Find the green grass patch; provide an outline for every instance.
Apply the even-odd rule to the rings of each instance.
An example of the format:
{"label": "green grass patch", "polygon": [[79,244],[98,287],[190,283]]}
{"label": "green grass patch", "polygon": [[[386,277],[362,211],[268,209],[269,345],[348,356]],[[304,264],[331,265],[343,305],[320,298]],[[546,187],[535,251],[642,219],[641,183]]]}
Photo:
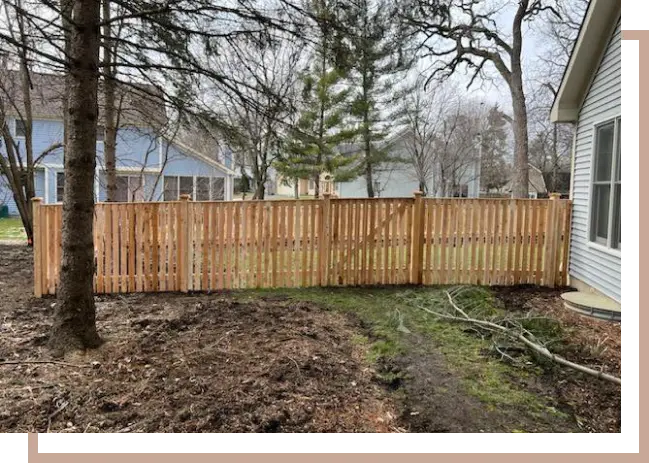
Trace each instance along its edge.
{"label": "green grass patch", "polygon": [[0,240],[26,240],[26,235],[22,223],[21,219],[17,217],[10,217],[6,218],[0,218]]}
{"label": "green grass patch", "polygon": [[[521,409],[530,415],[559,414],[545,398],[526,389],[524,385],[530,376],[539,374],[542,370],[533,364],[512,366],[489,354],[492,346],[491,340],[480,337],[466,325],[439,319],[423,310],[423,306],[438,311],[448,310],[448,300],[442,287],[390,288],[319,288],[243,291],[237,294],[241,297],[255,297],[260,295],[281,294],[292,300],[316,303],[329,309],[354,314],[367,329],[367,333],[354,338],[353,342],[368,346],[368,361],[378,364],[402,354],[406,355],[414,349],[435,349],[443,354],[448,369],[459,378],[466,393],[480,400],[491,410],[506,407],[516,410]],[[503,310],[489,290],[476,288],[460,294],[457,299],[466,307],[470,307],[470,316],[486,318],[503,316]],[[390,382],[395,373],[384,372],[385,381]]]}

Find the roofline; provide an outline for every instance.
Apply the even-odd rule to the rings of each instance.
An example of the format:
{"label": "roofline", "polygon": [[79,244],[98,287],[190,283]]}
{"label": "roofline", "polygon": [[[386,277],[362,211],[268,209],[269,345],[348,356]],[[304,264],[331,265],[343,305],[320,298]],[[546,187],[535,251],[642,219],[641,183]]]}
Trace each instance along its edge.
{"label": "roofline", "polygon": [[589,4],[577,38],[574,44],[569,61],[564,71],[560,86],[555,99],[550,114],[551,122],[573,122],[577,120],[582,104],[609,42],[612,33],[621,15],[621,0],[591,0]]}
{"label": "roofline", "polygon": [[167,143],[169,143],[189,153],[189,154],[222,170],[229,175],[234,175],[237,173],[235,171],[227,167],[221,163],[215,160],[182,143],[173,140],[169,140],[167,137],[163,137]]}

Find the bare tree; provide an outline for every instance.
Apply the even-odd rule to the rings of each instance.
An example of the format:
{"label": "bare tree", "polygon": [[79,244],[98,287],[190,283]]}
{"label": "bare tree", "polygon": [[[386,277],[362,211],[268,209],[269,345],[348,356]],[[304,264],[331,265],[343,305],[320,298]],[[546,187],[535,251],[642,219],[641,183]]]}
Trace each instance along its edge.
{"label": "bare tree", "polygon": [[291,44],[284,38],[269,41],[252,40],[242,51],[237,50],[229,56],[221,56],[217,63],[244,84],[237,84],[237,92],[217,90],[215,98],[219,103],[220,114],[216,114],[224,121],[220,125],[220,132],[233,150],[237,164],[245,172],[249,168],[251,172],[254,190],[253,199],[264,199],[266,192],[266,184],[269,179],[269,170],[279,154],[287,134],[291,116],[294,112],[294,102],[298,85],[301,48]]}
{"label": "bare tree", "polygon": [[405,149],[406,158],[413,168],[420,190],[425,196],[435,191],[428,191],[434,180],[438,164],[438,151],[434,148],[446,112],[454,96],[448,89],[441,86],[426,89],[425,79],[420,77],[412,87],[403,92],[401,96],[402,106],[397,113],[401,128],[400,138]]}
{"label": "bare tree", "polygon": [[[0,174],[6,178],[28,239],[29,244],[33,243],[33,224],[31,200],[35,195],[34,175],[36,166],[45,156],[62,147],[61,141],[54,142],[40,153],[35,153],[33,141],[32,78],[31,54],[29,50],[35,44],[34,33],[29,24],[21,14],[22,2],[18,1],[14,6],[4,5],[4,18],[7,32],[15,41],[15,45],[10,46],[12,53],[0,61],[0,124]],[[22,129],[21,136],[24,140],[21,144],[11,132],[8,122],[10,115]]]}
{"label": "bare tree", "polygon": [[434,60],[429,78],[446,78],[462,67],[472,71],[469,87],[477,77],[486,78],[485,66],[492,65],[508,87],[512,99],[514,139],[514,156],[513,196],[518,197],[528,197],[528,131],[527,108],[523,82],[522,50],[524,25],[544,11],[556,11],[543,0],[518,0],[509,31],[499,26],[496,19],[503,14],[503,6],[478,0],[450,0],[446,2],[431,2],[427,0],[411,0],[410,6],[404,9],[404,19],[422,36],[421,47],[423,55]]}

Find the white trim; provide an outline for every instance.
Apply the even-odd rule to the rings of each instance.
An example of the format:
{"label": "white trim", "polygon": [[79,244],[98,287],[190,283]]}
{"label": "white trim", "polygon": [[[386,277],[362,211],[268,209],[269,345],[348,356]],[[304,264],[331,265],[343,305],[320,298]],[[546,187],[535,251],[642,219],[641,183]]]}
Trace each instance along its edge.
{"label": "white trim", "polygon": [[588,240],[587,245],[588,248],[595,249],[602,252],[610,255],[614,257],[621,258],[621,250],[615,248],[611,248],[606,245]]}
{"label": "white trim", "polygon": [[60,171],[56,171],[54,177],[54,182],[55,186],[54,190],[54,197],[52,203],[53,204],[61,204],[62,202],[63,201],[58,201],[58,196],[57,198],[58,192],[58,173],[64,173],[63,171],[59,172]]}
{"label": "white trim", "polygon": [[[611,251],[609,254],[616,255],[615,250],[621,256],[620,250],[611,246],[612,242],[612,231],[614,224],[611,219],[614,217],[614,206],[613,202],[615,188],[612,186],[615,182],[614,178],[616,173],[616,156],[617,144],[621,129],[617,122],[621,117],[621,111],[611,112],[610,116],[597,121],[592,124],[590,163],[589,164],[590,169],[587,200],[587,228],[586,241],[589,247],[600,249],[600,250],[607,249]],[[596,241],[592,241],[593,197],[594,190],[593,186],[595,173],[595,161],[597,146],[597,133],[598,127],[614,122],[614,130],[613,147],[611,167],[611,178],[608,183],[611,184],[609,195],[608,228],[606,242],[606,246]],[[621,151],[619,154],[621,160]]]}
{"label": "white trim", "polygon": [[[589,4],[563,76],[550,112],[550,118],[552,122],[571,122],[577,120],[582,106],[605,54],[617,24],[621,19],[620,0],[591,0]],[[579,101],[575,101],[574,97],[579,97]]]}
{"label": "white trim", "polygon": [[573,138],[571,152],[572,150],[571,157],[571,173],[570,184],[569,199],[572,200],[574,199],[575,172],[576,150],[577,136],[578,124],[573,122]]}
{"label": "white trim", "polygon": [[43,168],[44,176],[44,193],[43,195],[45,204],[49,204],[49,179],[50,169],[48,168]]}

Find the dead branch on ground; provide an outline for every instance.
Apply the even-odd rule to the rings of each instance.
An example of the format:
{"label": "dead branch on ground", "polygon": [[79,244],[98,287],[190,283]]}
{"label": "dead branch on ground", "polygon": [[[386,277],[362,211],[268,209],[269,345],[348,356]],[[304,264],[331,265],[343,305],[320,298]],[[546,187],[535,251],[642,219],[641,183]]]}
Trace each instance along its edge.
{"label": "dead branch on ground", "polygon": [[421,309],[437,317],[451,321],[467,323],[481,328],[488,331],[499,333],[510,339],[523,343],[526,347],[558,364],[562,365],[592,376],[612,382],[617,384],[621,384],[621,379],[617,377],[590,368],[570,361],[560,356],[553,353],[545,346],[538,341],[531,332],[525,329],[520,325],[515,328],[511,328],[491,321],[473,318],[468,315],[454,300],[451,292],[445,291],[451,307],[462,316],[447,314],[432,310],[424,306],[420,306]]}

